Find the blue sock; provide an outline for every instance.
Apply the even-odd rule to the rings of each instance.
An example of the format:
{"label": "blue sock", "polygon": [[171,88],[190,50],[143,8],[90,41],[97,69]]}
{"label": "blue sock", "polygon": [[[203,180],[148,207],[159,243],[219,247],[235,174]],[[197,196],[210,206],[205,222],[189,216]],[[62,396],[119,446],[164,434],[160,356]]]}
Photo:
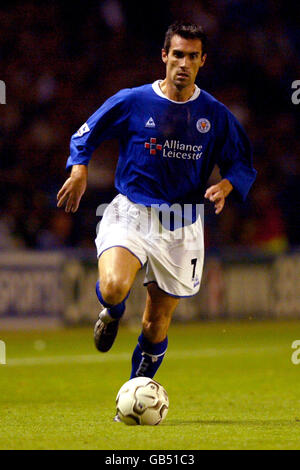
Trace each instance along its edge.
{"label": "blue sock", "polygon": [[127,295],[123,300],[122,302],[116,305],[112,305],[105,302],[102,296],[100,289],[100,285],[99,281],[97,281],[96,286],[96,293],[99,301],[103,306],[107,308],[109,313],[112,318],[116,319],[120,319],[122,316],[125,310],[125,303],[130,293],[130,290]]}
{"label": "blue sock", "polygon": [[153,378],[158,369],[162,362],[168,345],[168,336],[162,342],[158,343],[151,343],[142,332],[138,339],[138,343],[133,353],[132,360],[132,367],[130,379],[135,377],[144,376],[148,377]]}

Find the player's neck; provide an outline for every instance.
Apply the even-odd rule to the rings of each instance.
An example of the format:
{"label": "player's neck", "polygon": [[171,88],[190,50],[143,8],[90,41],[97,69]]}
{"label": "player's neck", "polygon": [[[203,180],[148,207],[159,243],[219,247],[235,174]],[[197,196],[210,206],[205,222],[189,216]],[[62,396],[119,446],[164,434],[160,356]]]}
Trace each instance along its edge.
{"label": "player's neck", "polygon": [[181,102],[188,101],[193,95],[195,91],[195,85],[193,84],[185,88],[181,88],[179,89],[171,82],[167,81],[167,79],[164,79],[159,85],[162,92],[168,98],[175,101]]}

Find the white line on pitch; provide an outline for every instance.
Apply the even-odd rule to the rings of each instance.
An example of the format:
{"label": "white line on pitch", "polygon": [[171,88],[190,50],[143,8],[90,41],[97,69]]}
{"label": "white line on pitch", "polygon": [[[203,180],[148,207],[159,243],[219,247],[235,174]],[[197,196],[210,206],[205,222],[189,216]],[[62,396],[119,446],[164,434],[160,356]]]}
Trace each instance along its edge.
{"label": "white line on pitch", "polygon": [[[111,354],[74,355],[55,356],[33,357],[15,358],[7,359],[6,367],[45,365],[68,364],[81,364],[126,361],[130,360],[132,354],[126,353],[115,353]],[[170,359],[179,360],[185,358],[190,358],[221,357],[225,355],[250,354],[266,354],[279,351],[283,351],[287,349],[285,346],[268,346],[261,348],[251,348],[247,347],[243,348],[229,348],[225,349],[213,348],[200,350],[170,351],[165,355]]]}

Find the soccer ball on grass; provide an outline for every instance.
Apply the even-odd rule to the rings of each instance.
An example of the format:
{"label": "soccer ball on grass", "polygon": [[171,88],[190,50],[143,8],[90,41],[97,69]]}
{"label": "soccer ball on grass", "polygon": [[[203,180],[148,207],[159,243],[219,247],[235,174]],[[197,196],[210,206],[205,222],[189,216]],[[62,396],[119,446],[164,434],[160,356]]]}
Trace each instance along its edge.
{"label": "soccer ball on grass", "polygon": [[169,402],[168,396],[164,388],[159,383],[148,377],[137,377],[126,382],[119,390],[116,400],[117,413],[122,422],[128,425],[158,425],[164,420],[168,412]]}

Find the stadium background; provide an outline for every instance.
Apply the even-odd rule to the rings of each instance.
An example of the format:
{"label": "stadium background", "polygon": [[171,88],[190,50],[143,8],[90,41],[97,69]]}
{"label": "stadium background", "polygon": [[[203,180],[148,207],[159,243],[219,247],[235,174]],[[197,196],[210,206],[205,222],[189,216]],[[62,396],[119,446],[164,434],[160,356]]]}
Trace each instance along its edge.
{"label": "stadium background", "polygon": [[[211,205],[207,204],[205,210],[206,262],[201,292],[197,297],[180,305],[175,318],[197,319],[233,316],[250,318],[255,317],[300,316],[300,263],[298,251],[300,243],[300,178],[299,107],[292,103],[292,82],[300,77],[299,53],[300,49],[295,1],[287,9],[284,1],[156,1],[140,4],[118,0],[80,2],[74,6],[67,2],[11,2],[0,9],[1,34],[0,41],[0,78],[6,82],[7,104],[0,107],[0,203],[0,316],[3,326],[11,324],[10,319],[17,319],[16,325],[24,325],[23,320],[34,318],[33,326],[41,318],[53,323],[62,318],[68,322],[94,319],[98,308],[94,292],[96,266],[94,242],[97,206],[112,199],[115,193],[113,186],[114,172],[118,151],[117,142],[105,142],[95,154],[90,164],[88,188],[78,212],[72,215],[56,208],[56,194],[66,177],[65,169],[70,136],[103,101],[120,89],[148,83],[164,76],[164,66],[159,57],[166,27],[178,18],[195,21],[203,25],[209,37],[209,51],[206,65],[199,75],[196,83],[227,105],[245,127],[254,147],[254,164],[259,174],[245,205],[232,201],[228,202],[221,216],[215,216]],[[138,286],[130,297],[127,320],[140,318],[139,307],[145,292]],[[219,177],[216,170],[211,179],[212,184]]]}
{"label": "stadium background", "polygon": [[[300,78],[298,4],[281,0],[155,1],[138,3],[118,0],[71,2],[23,0],[0,5],[0,79],[6,83],[6,104],[0,106],[0,449],[122,449],[256,449],[299,449],[300,285],[300,179],[299,106],[292,103],[292,83]],[[166,421],[159,427],[126,427],[112,422],[117,391],[128,378],[131,353],[136,344],[145,292],[138,279],[128,302],[128,308],[112,351],[102,356],[94,348],[92,326],[99,307],[94,291],[97,274],[94,242],[97,206],[114,197],[113,178],[118,149],[116,142],[104,142],[90,163],[89,185],[78,212],[72,215],[56,208],[56,194],[66,176],[65,169],[70,136],[103,101],[121,88],[148,83],[164,76],[160,53],[166,27],[176,19],[190,19],[203,25],[210,38],[208,60],[197,81],[198,85],[224,102],[245,126],[254,148],[254,162],[259,175],[244,206],[230,201],[218,218],[208,203],[205,208],[206,259],[200,295],[181,302],[170,329],[168,353],[155,378],[165,386],[170,398],[170,408]],[[219,175],[215,171],[210,182],[216,181]]]}

